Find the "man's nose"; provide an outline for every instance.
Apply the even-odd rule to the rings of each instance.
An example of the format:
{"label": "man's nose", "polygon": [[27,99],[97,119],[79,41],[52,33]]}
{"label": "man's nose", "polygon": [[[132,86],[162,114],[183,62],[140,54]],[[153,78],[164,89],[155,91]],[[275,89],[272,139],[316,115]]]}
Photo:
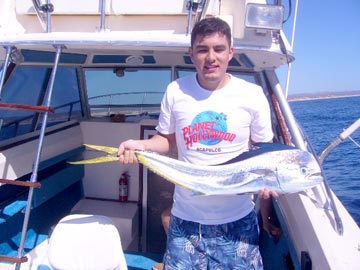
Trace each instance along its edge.
{"label": "man's nose", "polygon": [[207,61],[211,61],[215,60],[215,51],[211,49],[208,51],[207,58],[206,57]]}

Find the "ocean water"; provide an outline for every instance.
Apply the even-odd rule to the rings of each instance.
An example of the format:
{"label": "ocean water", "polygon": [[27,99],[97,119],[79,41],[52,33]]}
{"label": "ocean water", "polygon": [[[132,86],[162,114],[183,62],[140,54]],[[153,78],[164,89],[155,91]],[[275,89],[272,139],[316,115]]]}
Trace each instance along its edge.
{"label": "ocean water", "polygon": [[[314,149],[318,155],[325,149],[328,144],[337,138],[340,133],[354,122],[360,117],[360,97],[347,97],[345,98],[337,98],[316,100],[296,101],[290,102],[290,105],[298,122],[310,140]],[[349,139],[345,140],[328,154],[323,164],[325,175],[328,180],[330,186],[337,196],[342,202],[355,220],[360,226],[360,147],[356,144],[360,144],[360,128],[350,136],[356,143]]]}

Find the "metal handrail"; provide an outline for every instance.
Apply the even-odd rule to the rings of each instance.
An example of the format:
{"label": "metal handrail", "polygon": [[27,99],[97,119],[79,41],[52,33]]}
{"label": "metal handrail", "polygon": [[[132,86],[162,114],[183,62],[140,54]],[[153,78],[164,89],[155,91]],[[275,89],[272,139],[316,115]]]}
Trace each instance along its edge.
{"label": "metal handrail", "polygon": [[[299,129],[295,118],[288,103],[287,102],[279,82],[277,78],[274,70],[267,70],[265,72],[268,78],[274,92],[278,99],[281,108],[284,113],[284,117],[288,126],[289,130],[293,137],[294,142],[297,147],[303,150],[307,150],[310,148],[314,156],[317,160],[320,167],[322,172],[323,171],[321,163],[318,159],[317,155],[311,147],[311,144],[306,145],[302,135]],[[339,235],[343,235],[343,226],[341,218],[338,211],[330,188],[327,179],[323,176],[324,180],[323,183],[325,187],[326,194],[330,202],[330,205],[333,211],[336,225],[336,231]],[[314,187],[313,190],[315,194],[321,193],[320,192],[317,187]]]}
{"label": "metal handrail", "polygon": [[[4,64],[3,62],[3,67],[0,80],[0,101],[2,98],[2,94],[3,86],[5,82],[5,78],[10,59],[10,55],[13,47],[11,46],[7,46],[6,49],[6,54]],[[3,119],[0,119],[0,131],[1,131],[3,124]]]}
{"label": "metal handrail", "polygon": [[195,20],[195,24],[201,20],[206,16],[209,4],[210,1],[206,0],[202,0],[199,4],[200,8],[197,10]]}
{"label": "metal handrail", "polygon": [[[32,200],[33,198],[34,187],[30,187],[28,196],[27,203],[25,210],[24,219],[21,236],[18,252],[18,259],[22,258],[24,255],[24,247],[28,225],[30,216]],[[43,119],[40,133],[38,146],[31,176],[30,182],[34,183],[37,182],[38,171],[39,167],[42,149],[44,139],[45,135],[46,125],[48,116],[48,112],[44,112]],[[62,46],[56,46],[56,54],[54,64],[51,75],[47,90],[47,95],[45,101],[45,106],[50,106],[54,84],[61,53],[62,51]],[[20,269],[21,263],[17,263],[15,269],[18,270]]]}
{"label": "metal handrail", "polygon": [[0,82],[0,101],[1,99],[2,91],[5,81],[5,77],[7,72],[7,68],[9,64],[11,52],[13,47],[11,46],[7,46],[6,49],[6,53],[5,60],[3,64],[3,68],[2,70]]}
{"label": "metal handrail", "polygon": [[[46,0],[46,4],[42,4],[41,5],[40,0],[32,0],[34,8],[42,26],[46,30],[47,34],[51,32],[51,14],[54,10],[54,7],[50,0]],[[100,18],[100,32],[104,32],[106,28],[105,22],[106,0],[99,0]]]}
{"label": "metal handrail", "polygon": [[100,22],[100,32],[104,32],[106,28],[105,23],[105,1],[107,0],[99,0],[101,19]]}
{"label": "metal handrail", "polygon": [[195,4],[194,0],[189,0],[187,4],[188,13],[187,24],[187,29],[186,34],[189,35],[191,33],[192,29],[192,20],[194,5]]}
{"label": "metal handrail", "polygon": [[51,32],[51,14],[54,10],[54,6],[52,5],[50,0],[46,0],[46,4],[42,4],[41,5],[40,0],[32,0],[37,16],[38,17],[43,28],[46,29],[46,32],[49,33]]}

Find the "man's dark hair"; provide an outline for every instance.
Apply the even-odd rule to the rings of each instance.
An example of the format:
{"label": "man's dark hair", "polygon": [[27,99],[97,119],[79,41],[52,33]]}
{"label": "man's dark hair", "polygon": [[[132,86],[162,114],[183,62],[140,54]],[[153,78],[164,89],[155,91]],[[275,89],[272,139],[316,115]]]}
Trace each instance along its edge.
{"label": "man's dark hair", "polygon": [[191,47],[193,47],[193,45],[197,36],[202,36],[202,37],[211,35],[215,33],[220,33],[226,36],[227,39],[229,43],[229,46],[231,46],[231,30],[229,26],[226,22],[221,19],[214,17],[209,17],[211,18],[206,18],[196,23],[192,31],[191,36]]}

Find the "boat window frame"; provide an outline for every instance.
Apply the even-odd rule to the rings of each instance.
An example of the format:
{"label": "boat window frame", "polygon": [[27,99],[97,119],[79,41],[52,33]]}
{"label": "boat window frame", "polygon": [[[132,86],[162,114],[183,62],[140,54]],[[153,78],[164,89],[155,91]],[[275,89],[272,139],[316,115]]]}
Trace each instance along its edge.
{"label": "boat window frame", "polygon": [[[53,66],[49,64],[42,65],[32,64],[18,65],[12,64],[8,67],[14,66],[10,70],[9,67],[1,94],[1,101],[5,103],[12,103],[17,104],[21,103],[28,105],[40,106],[44,104],[46,98],[48,85]],[[78,121],[84,117],[81,105],[80,87],[78,70],[76,66],[68,65],[59,65],[55,79],[55,91],[50,106],[56,112],[48,114],[47,127],[74,120]],[[0,111],[0,118],[2,120],[0,141],[4,141],[27,134],[34,132],[40,129],[43,120],[42,113],[36,112],[16,110],[7,110],[5,109]],[[63,94],[68,88],[69,98],[76,97],[71,101],[57,104],[56,99],[62,101],[65,95]],[[34,86],[32,80],[36,71],[38,77],[43,79]],[[17,76],[21,76],[21,71],[24,75],[24,83],[19,83]],[[28,96],[34,99],[23,99],[19,102],[18,97]],[[2,121],[7,118],[9,121]],[[70,89],[76,89],[72,92]],[[69,108],[64,110],[65,106]],[[19,129],[20,125],[24,127]],[[35,90],[30,92],[29,89]],[[10,91],[8,95],[7,91]],[[8,128],[7,132],[5,128]]]}

